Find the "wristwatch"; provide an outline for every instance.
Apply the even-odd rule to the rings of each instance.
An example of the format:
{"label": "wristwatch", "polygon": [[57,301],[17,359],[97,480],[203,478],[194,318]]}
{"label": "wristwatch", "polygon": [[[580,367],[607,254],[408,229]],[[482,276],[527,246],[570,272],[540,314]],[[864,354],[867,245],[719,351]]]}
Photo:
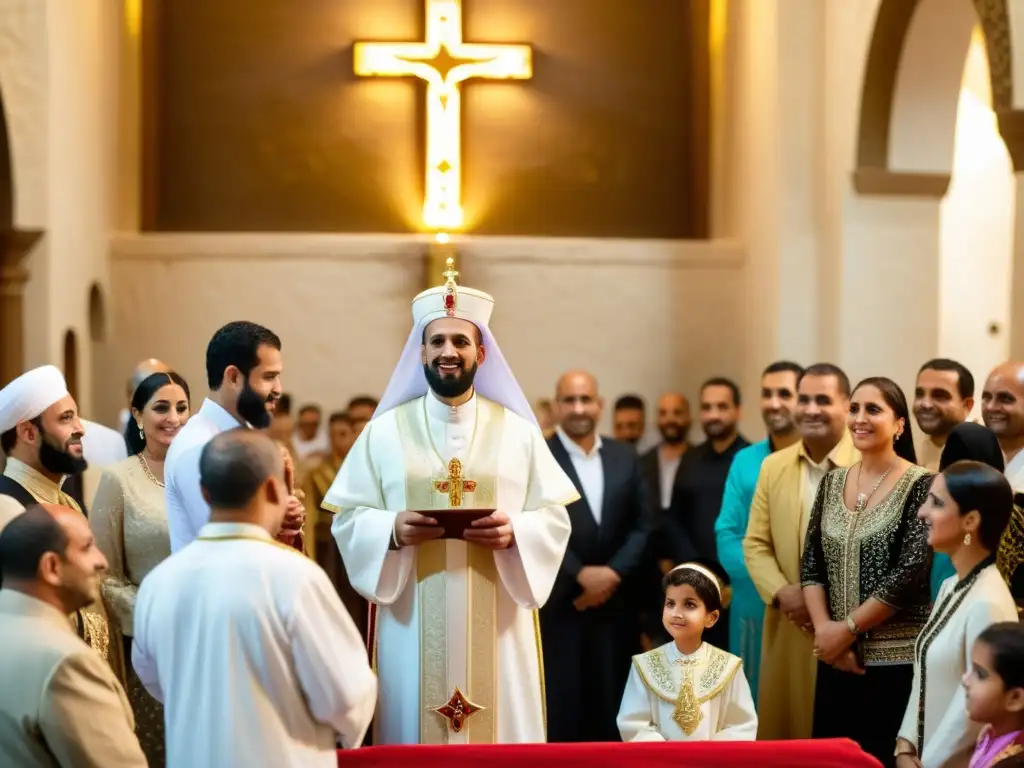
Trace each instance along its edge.
{"label": "wristwatch", "polygon": [[846,621],[846,625],[848,629],[854,636],[858,636],[862,633],[860,627],[859,627],[851,614],[847,617]]}

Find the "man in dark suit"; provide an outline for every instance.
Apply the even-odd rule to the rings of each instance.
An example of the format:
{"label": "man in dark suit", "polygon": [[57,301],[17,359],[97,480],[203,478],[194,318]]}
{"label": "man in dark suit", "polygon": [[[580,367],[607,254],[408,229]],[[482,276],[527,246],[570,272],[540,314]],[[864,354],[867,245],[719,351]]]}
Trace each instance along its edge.
{"label": "man in dark suit", "polygon": [[616,717],[633,655],[639,652],[639,617],[633,582],[641,572],[654,519],[655,502],[647,486],[640,460],[632,446],[599,436],[596,429],[603,405],[593,375],[581,371],[566,373],[557,384],[555,410],[559,426],[547,445],[583,497],[567,507],[573,527],[569,545],[550,597],[540,613],[546,680],[548,740],[554,742],[619,741]]}

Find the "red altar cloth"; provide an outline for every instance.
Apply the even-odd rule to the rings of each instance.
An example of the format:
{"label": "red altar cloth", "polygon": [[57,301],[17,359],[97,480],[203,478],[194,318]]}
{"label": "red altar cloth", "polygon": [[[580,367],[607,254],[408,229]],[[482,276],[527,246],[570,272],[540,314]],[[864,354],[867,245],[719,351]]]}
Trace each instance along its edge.
{"label": "red altar cloth", "polygon": [[434,746],[378,746],[338,752],[338,768],[453,768],[482,765],[492,768],[565,768],[579,765],[588,768],[669,768],[673,766],[692,768],[872,768],[882,768],[877,760],[863,752],[856,743],[845,740],[809,740],[781,742],[696,742],[616,744],[561,744]]}

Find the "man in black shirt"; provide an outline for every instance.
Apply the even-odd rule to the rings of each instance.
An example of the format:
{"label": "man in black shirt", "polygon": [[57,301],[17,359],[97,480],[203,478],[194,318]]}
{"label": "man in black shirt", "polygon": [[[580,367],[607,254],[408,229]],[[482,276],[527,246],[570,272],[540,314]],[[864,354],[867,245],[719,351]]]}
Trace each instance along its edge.
{"label": "man in black shirt", "polygon": [[[676,475],[671,504],[663,519],[662,556],[675,564],[696,559],[718,562],[715,529],[715,523],[719,514],[728,472],[735,454],[750,443],[737,431],[741,412],[741,397],[739,387],[729,379],[717,377],[704,382],[700,394],[700,418],[706,441],[688,451],[683,457]],[[728,647],[728,613],[724,610],[719,622],[704,635],[708,642],[719,647]]]}

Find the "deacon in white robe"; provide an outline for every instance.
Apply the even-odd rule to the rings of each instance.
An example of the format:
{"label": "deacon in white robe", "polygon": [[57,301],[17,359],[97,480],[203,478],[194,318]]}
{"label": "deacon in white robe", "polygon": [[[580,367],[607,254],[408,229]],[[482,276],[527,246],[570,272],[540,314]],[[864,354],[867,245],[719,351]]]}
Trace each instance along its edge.
{"label": "deacon in white robe", "polygon": [[[362,639],[326,574],[306,556],[272,539],[285,514],[288,496],[280,451],[270,438],[255,431],[235,431],[215,436],[199,461],[205,490],[212,506],[211,521],[202,527],[196,540],[161,563],[142,581],[135,608],[132,662],[142,683],[165,707],[168,768],[276,766],[337,767],[336,735],[347,749],[360,745],[373,715],[377,688]],[[243,487],[255,473],[263,479],[254,493]]]}
{"label": "deacon in white robe", "polygon": [[623,696],[617,722],[623,741],[752,741],[756,739],[758,718],[749,685],[743,673],[741,659],[705,642],[693,654],[685,655],[672,642],[635,657]]}
{"label": "deacon in white robe", "polygon": [[[579,496],[549,451],[528,405],[487,326],[494,300],[486,294],[457,286],[451,261],[444,286],[422,293],[413,300],[414,326],[396,371],[372,420],[362,432],[326,496],[323,506],[336,513],[332,529],[353,587],[376,606],[371,638],[380,685],[374,744],[524,743],[545,741],[543,677],[537,609],[547,601],[567,545],[571,527],[565,506]],[[442,539],[404,546],[399,531],[408,529],[399,513],[455,508],[497,510],[492,521],[502,519],[506,548],[485,547],[469,532],[464,539]]]}

